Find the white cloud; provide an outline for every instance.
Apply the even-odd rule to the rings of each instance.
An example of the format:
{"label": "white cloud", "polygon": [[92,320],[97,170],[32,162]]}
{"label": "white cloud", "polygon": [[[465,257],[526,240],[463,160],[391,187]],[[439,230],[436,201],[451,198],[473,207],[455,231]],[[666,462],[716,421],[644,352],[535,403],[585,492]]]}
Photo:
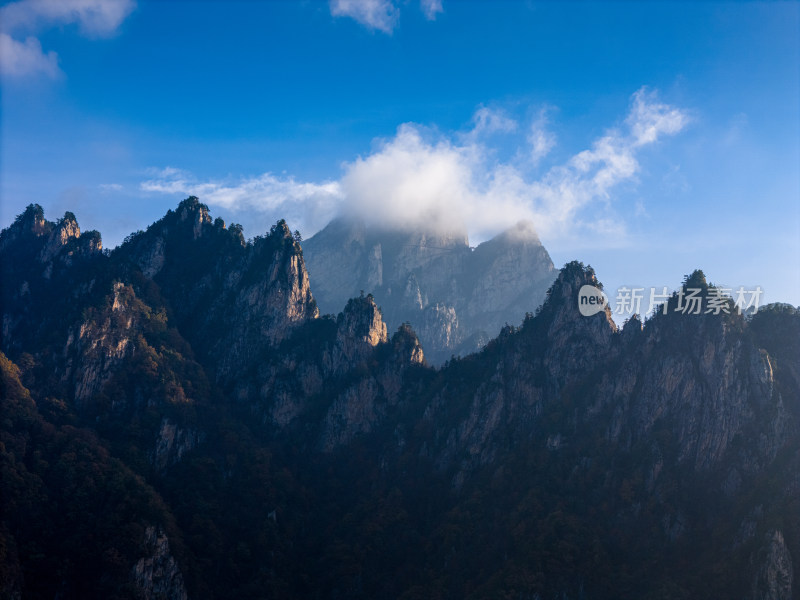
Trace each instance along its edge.
{"label": "white cloud", "polygon": [[345,210],[369,221],[401,227],[409,227],[421,224],[439,229],[462,227],[463,209],[473,205],[474,167],[476,160],[470,152],[479,148],[471,146],[455,146],[446,139],[435,143],[424,140],[420,128],[412,124],[403,124],[393,139],[383,144],[379,151],[365,158],[358,158],[347,166],[341,182],[345,203]]}
{"label": "white cloud", "polygon": [[516,121],[506,115],[503,111],[482,106],[477,109],[472,118],[473,128],[471,133],[475,135],[482,134],[502,133],[503,132],[507,133],[515,131],[518,125]]}
{"label": "white cloud", "polygon": [[425,16],[428,20],[435,20],[437,14],[443,12],[442,0],[420,0],[420,6]]}
{"label": "white cloud", "polygon": [[[326,182],[318,183],[298,182],[292,177],[278,177],[270,173],[234,181],[198,181],[192,174],[170,167],[155,172],[152,178],[141,183],[140,187],[143,191],[182,196],[195,195],[205,203],[226,209],[235,215],[245,215],[250,212],[260,213],[273,222],[279,218],[285,218],[292,228],[298,228],[304,232],[315,232],[325,226],[336,214],[341,204],[341,190],[338,182]],[[264,220],[257,217],[256,221]]]}
{"label": "white cloud", "polygon": [[[381,31],[390,35],[399,22],[400,11],[397,0],[329,0],[330,12],[334,17],[349,17],[370,29]],[[443,12],[442,0],[420,0],[420,8],[427,19],[432,21],[436,19],[436,15]]]}
{"label": "white cloud", "polygon": [[36,28],[67,24],[78,24],[83,34],[91,36],[111,36],[135,7],[135,0],[21,0],[7,5],[0,9],[0,20],[3,24],[3,29],[9,31],[21,29],[29,31]]}
{"label": "white cloud", "polygon": [[657,101],[655,92],[650,91],[643,87],[633,95],[633,106],[626,121],[629,125],[634,139],[637,145],[643,145],[657,141],[658,137],[664,134],[670,135],[678,132],[685,127],[689,120],[688,115],[683,111]]}
{"label": "white cloud", "polygon": [[338,17],[343,16],[351,18],[371,29],[379,30],[385,33],[391,33],[396,25],[399,17],[399,10],[391,0],[330,0],[330,6],[331,14]]}
{"label": "white cloud", "polygon": [[[132,12],[136,5],[134,0],[20,0],[0,7],[0,51],[0,74],[7,76],[22,76],[40,74],[54,77],[60,74],[57,55],[54,51],[44,52],[38,39],[28,34],[61,25],[77,24],[82,34],[91,37],[106,37],[114,34],[127,16]],[[20,41],[22,36],[26,36],[25,42]]]}
{"label": "white cloud", "polygon": [[[521,219],[531,219],[540,233],[550,239],[572,234],[580,228],[619,234],[623,225],[607,220],[602,228],[585,222],[581,211],[591,205],[608,203],[613,189],[622,182],[633,180],[639,169],[636,155],[642,147],[681,130],[688,121],[684,111],[657,101],[654,94],[640,90],[633,95],[631,109],[625,121],[626,130],[612,129],[561,165],[552,166],[542,177],[531,178],[523,165],[494,160],[494,150],[470,135],[460,137],[460,142],[446,136],[426,141],[423,129],[412,124],[401,125],[396,136],[382,145],[377,152],[348,164],[342,179],[342,188],[347,208],[362,216],[388,224],[446,227],[457,227],[462,223],[473,237],[482,239]],[[544,132],[541,122],[531,125],[534,134],[527,138],[527,153],[539,159],[554,143],[554,137]],[[473,121],[477,129],[492,119],[479,117]]]}
{"label": "white cloud", "polygon": [[548,123],[545,110],[541,110],[537,119],[531,124],[528,136],[528,142],[530,146],[530,159],[534,166],[538,164],[556,145],[556,136],[546,128]]}
{"label": "white cloud", "polygon": [[48,77],[55,78],[61,74],[58,64],[58,58],[56,53],[52,51],[45,54],[38,39],[29,36],[24,42],[17,41],[5,33],[0,33],[0,75],[16,77],[33,74],[42,74]]}
{"label": "white cloud", "polygon": [[[381,141],[373,153],[344,164],[341,180],[310,184],[268,174],[234,182],[200,181],[171,168],[141,184],[144,191],[200,196],[202,201],[234,211],[258,211],[275,219],[283,217],[307,236],[314,233],[336,214],[354,214],[371,223],[385,226],[467,230],[473,240],[483,240],[523,219],[531,220],[541,236],[549,241],[571,239],[580,234],[617,237],[624,235],[625,225],[613,212],[612,193],[620,183],[634,181],[640,168],[637,156],[644,147],[683,129],[688,121],[684,111],[657,101],[655,94],[641,90],[632,95],[631,108],[621,128],[610,129],[586,148],[538,176],[531,175],[530,161],[499,161],[496,152],[475,130],[509,131],[513,120],[497,120],[481,106],[476,112],[472,131],[446,135],[413,123],[402,124],[394,137]],[[541,116],[530,127],[531,135],[524,135],[516,155],[540,157],[555,143],[552,134],[544,132]]]}

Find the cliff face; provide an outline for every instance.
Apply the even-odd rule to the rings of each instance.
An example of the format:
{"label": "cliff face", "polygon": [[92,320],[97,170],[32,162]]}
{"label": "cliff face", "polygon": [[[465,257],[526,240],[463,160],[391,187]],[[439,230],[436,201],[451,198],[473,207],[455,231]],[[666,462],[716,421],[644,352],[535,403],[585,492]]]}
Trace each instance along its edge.
{"label": "cliff face", "polygon": [[337,332],[334,352],[331,357],[331,367],[333,372],[342,372],[355,362],[362,362],[378,344],[386,343],[388,339],[386,325],[383,321],[381,312],[370,295],[366,298],[354,298],[349,301],[337,319]]}
{"label": "cliff face", "polygon": [[264,422],[291,437],[300,426],[306,430],[302,437],[312,442],[314,447],[329,451],[346,444],[359,434],[368,433],[386,419],[389,409],[401,401],[408,371],[425,366],[423,351],[414,332],[408,326],[400,327],[390,340],[380,311],[371,296],[352,298],[335,320],[328,317],[311,322],[281,346],[278,353],[262,362],[255,377],[240,380],[236,393],[240,401],[250,404]]}
{"label": "cliff face", "polygon": [[[102,245],[96,232],[82,235],[74,215],[68,213],[56,223],[46,221],[40,207],[32,205],[0,236],[0,257],[3,279],[2,301],[3,325],[3,352],[18,353],[22,348],[34,350],[34,359],[61,384],[71,387],[71,395],[80,407],[98,392],[130,353],[140,306],[131,307],[132,290],[119,283],[112,283],[100,275],[105,258],[99,251]],[[105,292],[110,294],[94,308],[90,306]]]}
{"label": "cliff face", "polygon": [[680,457],[702,470],[722,460],[735,437],[743,434],[754,420],[762,427],[760,443],[747,458],[742,457],[745,466],[752,469],[772,460],[784,442],[790,417],[780,394],[776,393],[772,362],[768,353],[747,339],[744,320],[739,316],[712,318],[708,315],[697,315],[696,319],[678,318],[672,313],[652,320],[638,343],[631,344],[619,376],[606,378],[598,392],[616,412],[610,431],[612,437],[633,443],[650,433],[659,421],[669,422],[680,449]]}
{"label": "cliff face", "polygon": [[[702,472],[734,453],[740,469],[755,470],[774,460],[795,422],[775,384],[772,360],[767,352],[751,341],[744,318],[736,314],[684,316],[674,311],[676,299],[672,298],[668,315],[657,314],[642,331],[639,320],[632,321],[624,332],[618,332],[608,310],[587,318],[578,313],[577,293],[582,285],[600,285],[593,272],[572,264],[564,268],[548,293],[548,298],[537,317],[526,321],[518,331],[510,330],[488,346],[496,363],[477,357],[464,360],[479,372],[469,410],[445,437],[448,441],[439,460],[443,464],[459,453],[484,462],[496,454],[492,432],[498,430],[504,439],[509,431],[522,430],[520,436],[538,428],[541,412],[581,390],[579,399],[570,400],[573,411],[563,431],[547,433],[565,442],[572,434],[569,430],[589,423],[596,430],[604,430],[609,440],[628,448],[652,435],[655,429],[668,426],[678,452],[676,459]],[[444,390],[426,410],[426,418],[438,423],[452,422],[452,416],[441,416],[441,410],[450,413],[454,404],[447,396],[464,396],[465,388]],[[745,435],[760,440],[745,453],[731,448],[734,438]]]}
{"label": "cliff face", "polygon": [[0,293],[2,316],[3,349],[19,348],[25,345],[27,339],[41,331],[52,326],[53,315],[48,315],[46,309],[54,304],[52,297],[47,296],[54,288],[74,299],[79,305],[91,286],[91,281],[82,280],[79,285],[73,272],[93,268],[102,260],[100,235],[95,231],[81,233],[74,215],[67,213],[57,222],[46,221],[41,206],[31,204],[9,228],[0,233],[0,267],[3,277],[3,284]]}
{"label": "cliff face", "polygon": [[278,344],[297,326],[319,315],[312,296],[301,250],[283,221],[278,224],[266,235],[246,244],[238,226],[227,229],[220,218],[212,222],[207,208],[195,198],[189,198],[146,231],[131,238],[115,252],[116,259],[136,266],[144,276],[158,284],[161,295],[174,313],[177,326],[208,364],[212,364],[216,380],[229,383],[248,366],[250,358]]}
{"label": "cliff face", "polygon": [[[62,398],[81,418],[91,419],[100,430],[114,438],[119,450],[131,443],[153,456],[151,463],[159,469],[176,460],[181,444],[177,444],[178,450],[165,449],[158,422],[169,418],[183,435],[183,446],[202,436],[195,426],[188,424],[194,404],[209,400],[205,376],[178,332],[170,324],[165,305],[156,290],[148,289],[113,257],[99,252],[102,245],[97,232],[81,233],[75,217],[70,213],[56,223],[46,221],[40,207],[31,206],[0,237],[0,262],[2,266],[2,310],[4,326],[2,350],[21,360],[27,377],[39,394]],[[130,431],[125,442],[117,436],[120,430]]]}
{"label": "cliff face", "polygon": [[[424,418],[436,428],[447,422],[449,430],[440,430],[435,437],[443,443],[438,449],[427,447],[437,455],[436,462],[442,468],[456,468],[455,483],[459,486],[468,470],[478,465],[490,463],[515,444],[515,438],[525,439],[541,428],[540,419],[546,408],[558,402],[564,392],[594,374],[601,364],[614,357],[618,351],[615,344],[617,329],[608,310],[587,318],[578,311],[577,294],[582,285],[599,285],[593,272],[574,264],[563,269],[548,292],[548,298],[535,319],[528,318],[519,330],[508,327],[478,355],[458,361],[443,373],[453,372],[453,376],[446,378],[447,383],[425,410]],[[559,437],[567,433],[555,432]]]}
{"label": "cliff face", "polygon": [[784,540],[782,532],[773,530],[765,534],[763,544],[756,558],[757,564],[757,570],[753,580],[751,592],[749,598],[753,600],[790,600],[793,596],[793,568],[791,555]]}
{"label": "cliff face", "polygon": [[[455,362],[443,370],[436,390],[420,415],[430,433],[418,442],[418,452],[430,458],[463,496],[477,493],[473,483],[482,477],[497,478],[521,455],[540,456],[539,469],[549,474],[556,464],[570,472],[562,488],[548,475],[519,475],[530,482],[546,480],[558,488],[557,499],[578,491],[586,480],[597,480],[593,493],[607,498],[604,511],[611,527],[654,527],[660,533],[649,542],[667,553],[686,544],[696,546],[692,552],[725,553],[728,565],[737,564],[754,579],[738,576],[730,589],[753,589],[751,597],[794,598],[792,558],[800,549],[785,543],[779,531],[767,532],[762,545],[756,532],[764,530],[800,500],[796,475],[790,475],[800,455],[798,419],[800,398],[794,379],[796,350],[790,359],[785,346],[772,357],[754,338],[748,322],[734,311],[729,314],[683,315],[675,311],[676,296],[668,302],[668,314],[657,314],[644,325],[634,319],[618,332],[607,310],[588,318],[578,312],[577,292],[582,285],[600,285],[591,270],[572,263],[562,270],[541,310],[518,329],[508,328],[481,353]],[[771,517],[743,491],[766,486],[771,490],[758,501],[772,504]],[[791,308],[782,328],[794,331],[800,313]],[[676,492],[677,481],[692,481],[689,499]],[[778,318],[767,308],[755,322],[772,323]],[[728,520],[746,512],[750,515],[732,529]],[[619,460],[627,465],[622,476]]]}
{"label": "cliff face", "polygon": [[63,353],[67,358],[62,379],[74,381],[74,398],[78,407],[82,408],[94,397],[101,392],[103,387],[121,366],[124,360],[135,351],[135,338],[140,332],[138,320],[144,318],[141,302],[137,304],[134,291],[120,282],[115,282],[108,300],[110,305],[99,311],[92,311],[85,320],[70,333],[65,344]]}
{"label": "cliff face", "polygon": [[371,292],[382,307],[390,329],[407,320],[415,328],[430,360],[438,365],[454,354],[466,353],[479,349],[507,323],[517,324],[544,300],[544,292],[555,277],[555,270],[530,223],[522,223],[471,250],[464,232],[402,231],[371,229],[362,223],[339,219],[305,242],[304,250],[315,294],[323,312],[335,312],[349,298],[363,291]]}
{"label": "cliff face", "polygon": [[187,600],[187,594],[180,569],[170,551],[168,538],[162,529],[151,525],[146,528],[145,535],[145,543],[147,555],[138,560],[132,570],[132,579],[140,597],[146,600]]}
{"label": "cliff face", "polygon": [[330,451],[351,441],[356,435],[370,432],[387,417],[389,410],[400,402],[407,370],[425,364],[423,352],[416,335],[408,327],[401,327],[390,342],[387,337],[386,326],[382,321],[380,313],[370,296],[366,300],[352,299],[338,320],[339,329],[330,364],[360,365],[371,359],[367,372],[353,381],[351,376],[347,385],[340,390],[332,400],[322,422],[321,445],[325,451]]}

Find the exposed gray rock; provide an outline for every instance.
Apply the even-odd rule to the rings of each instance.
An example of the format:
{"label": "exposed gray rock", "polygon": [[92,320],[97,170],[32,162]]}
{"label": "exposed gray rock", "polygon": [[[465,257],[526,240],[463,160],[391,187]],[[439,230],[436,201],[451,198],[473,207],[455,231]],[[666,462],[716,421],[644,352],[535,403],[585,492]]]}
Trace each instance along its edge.
{"label": "exposed gray rock", "polygon": [[[230,273],[228,279],[230,283],[220,290],[205,319],[215,325],[221,321],[227,324],[225,335],[212,346],[211,353],[218,358],[217,376],[220,380],[229,381],[261,351],[268,346],[274,346],[289,335],[292,329],[310,319],[316,318],[319,313],[313,300],[302,256],[298,251],[284,249],[273,254],[267,264],[257,265],[258,257],[254,257],[241,267],[241,271]],[[249,284],[242,281],[243,272],[251,269],[257,269],[261,275]],[[287,228],[283,235],[290,237]]]}
{"label": "exposed gray rock", "polygon": [[138,560],[134,566],[131,575],[134,586],[143,600],[187,600],[188,596],[178,564],[170,552],[169,541],[162,528],[151,525],[146,528],[145,539],[146,555]]}
{"label": "exposed gray rock", "polygon": [[344,310],[338,317],[335,347],[331,362],[332,372],[341,372],[364,360],[377,345],[388,342],[387,327],[383,320],[381,313],[371,295],[364,298],[357,298],[350,300]]}
{"label": "exposed gray rock", "polygon": [[792,559],[781,531],[773,530],[766,534],[763,544],[755,558],[757,570],[753,580],[750,596],[750,600],[792,600],[793,580],[793,572]]}
{"label": "exposed gray rock", "polygon": [[64,219],[58,222],[49,235],[46,243],[40,254],[40,259],[42,263],[47,263],[53,260],[65,245],[72,239],[76,239],[80,237],[80,229],[73,215],[67,214]]}
{"label": "exposed gray rock", "polygon": [[164,265],[165,259],[165,242],[163,237],[158,235],[150,248],[137,259],[138,265],[146,277],[152,278],[160,272]]}
{"label": "exposed gray rock", "polygon": [[[628,434],[633,441],[647,434],[658,421],[670,421],[680,449],[680,458],[692,463],[700,470],[720,461],[729,448],[734,437],[752,421],[757,413],[773,413],[762,444],[761,462],[771,460],[784,440],[784,428],[787,417],[780,398],[772,393],[772,371],[765,353],[751,345],[744,344],[735,324],[724,319],[700,316],[690,322],[697,329],[683,340],[672,332],[677,323],[657,318],[645,330],[640,352],[651,360],[641,361],[638,356],[627,356],[623,379],[609,380],[601,388],[600,393],[611,405],[627,407],[628,424],[612,435],[616,439]],[[629,392],[634,389],[638,392],[633,397]]]}
{"label": "exposed gray rock", "polygon": [[359,222],[337,219],[302,245],[315,296],[323,312],[337,313],[347,300],[363,291],[373,293],[391,330],[408,321],[415,328],[430,361],[437,365],[453,355],[475,351],[497,334],[503,324],[519,324],[527,312],[533,312],[544,299],[544,293],[556,275],[553,265],[530,223],[523,222],[473,249],[469,247],[466,234],[461,231],[444,232],[417,230],[405,231],[370,228]]}
{"label": "exposed gray rock", "polygon": [[168,467],[181,461],[184,455],[196,447],[201,440],[202,434],[193,428],[182,427],[165,416],[162,420],[153,454],[153,463],[157,470],[163,471]]}
{"label": "exposed gray rock", "polygon": [[[770,357],[747,337],[741,315],[712,316],[660,315],[643,328],[638,320],[630,321],[623,332],[619,332],[608,309],[589,318],[578,313],[577,295],[581,285],[600,285],[592,271],[568,265],[560,274],[538,318],[529,326],[537,329],[526,334],[526,325],[505,344],[503,334],[495,343],[503,348],[493,372],[483,372],[472,390],[448,387],[435,394],[421,417],[437,430],[438,450],[426,445],[441,469],[456,468],[456,482],[477,465],[486,464],[518,442],[537,435],[539,414],[548,406],[557,406],[575,394],[574,387],[579,386],[581,401],[563,422],[561,430],[544,432],[539,443],[553,450],[569,444],[573,429],[582,423],[605,430],[608,439],[623,450],[650,438],[654,429],[668,427],[673,460],[699,471],[708,471],[728,457],[734,462],[719,484],[726,494],[735,496],[746,473],[754,473],[772,461],[786,442],[793,420],[774,384]],[[665,447],[651,444],[651,461],[643,467],[646,487],[657,494],[659,477],[665,466]],[[733,448],[736,436],[760,441],[743,452]],[[684,530],[671,521],[664,528],[671,539]],[[478,359],[466,359],[478,369],[483,367]]]}
{"label": "exposed gray rock", "polygon": [[[324,451],[330,451],[351,441],[357,434],[370,432],[385,418],[388,407],[398,404],[405,372],[411,365],[422,365],[425,361],[421,345],[411,330],[401,328],[389,342],[386,337],[386,327],[380,319],[380,313],[369,296],[366,305],[360,312],[367,317],[370,327],[368,335],[363,335],[365,330],[350,332],[350,328],[340,328],[340,334],[344,333],[344,339],[364,339],[362,351],[368,347],[372,350],[383,344],[391,344],[391,353],[379,371],[363,377],[355,383],[347,387],[331,404],[323,422],[321,445]],[[350,308],[356,300],[347,304]]]}
{"label": "exposed gray rock", "polygon": [[[468,410],[462,412],[463,398],[470,390],[462,388],[444,389],[435,396],[423,414],[423,419],[433,427],[440,428],[439,423],[453,423],[452,411],[460,414],[456,425],[444,430],[440,429],[435,437],[442,444],[434,450],[438,466],[443,469],[456,467],[455,484],[464,479],[470,470],[493,461],[497,455],[513,446],[516,440],[528,439],[537,429],[538,418],[546,403],[558,401],[563,389],[584,378],[601,362],[611,356],[617,328],[608,309],[591,317],[583,317],[578,310],[577,295],[581,285],[599,285],[593,272],[575,269],[563,270],[551,289],[550,296],[542,311],[542,330],[538,331],[534,347],[524,334],[525,324],[519,336],[513,337],[509,328],[493,343],[503,346],[502,359],[474,385]],[[569,443],[569,431],[554,433],[558,448]]]}
{"label": "exposed gray rock", "polygon": [[251,243],[246,243],[239,227],[227,229],[221,218],[213,222],[206,206],[192,197],[181,202],[178,208],[150,227],[127,240],[117,253],[140,268],[142,274],[155,281],[175,312],[177,327],[202,355],[214,363],[214,377],[223,384],[230,384],[264,352],[275,347],[298,326],[318,316],[319,312],[312,296],[302,251],[285,222],[278,222],[267,235],[254,238]]}
{"label": "exposed gray rock", "polygon": [[68,357],[64,378],[74,380],[74,399],[79,408],[84,406],[87,401],[100,391],[126,357],[133,352],[137,311],[135,294],[132,288],[116,281],[109,299],[110,306],[105,310],[91,310],[89,318],[82,323],[76,333],[71,331],[63,353]]}

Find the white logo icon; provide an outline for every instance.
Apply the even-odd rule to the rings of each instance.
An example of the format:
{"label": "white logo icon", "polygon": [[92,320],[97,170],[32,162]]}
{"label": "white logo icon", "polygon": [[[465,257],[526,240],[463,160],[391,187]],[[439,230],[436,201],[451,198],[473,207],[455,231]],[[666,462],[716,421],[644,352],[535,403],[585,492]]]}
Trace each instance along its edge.
{"label": "white logo icon", "polygon": [[608,299],[605,293],[597,287],[590,285],[585,285],[580,288],[578,296],[578,306],[580,313],[584,316],[591,316],[599,312],[603,311],[608,304]]}

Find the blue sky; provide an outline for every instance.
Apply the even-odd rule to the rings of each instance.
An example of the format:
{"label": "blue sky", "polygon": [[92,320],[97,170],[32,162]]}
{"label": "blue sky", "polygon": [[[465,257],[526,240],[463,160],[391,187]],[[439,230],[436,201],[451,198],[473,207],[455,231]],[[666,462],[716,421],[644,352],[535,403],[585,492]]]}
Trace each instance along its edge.
{"label": "blue sky", "polygon": [[107,247],[118,244],[127,233],[145,227],[192,192],[210,205],[213,213],[243,224],[248,237],[262,232],[282,216],[307,237],[340,212],[355,211],[371,220],[467,227],[474,244],[523,218],[531,218],[557,265],[576,258],[592,264],[608,290],[624,285],[676,286],[691,269],[702,267],[712,281],[732,287],[761,285],[766,300],[800,304],[800,3],[497,2],[366,0],[275,2],[24,0],[0,4],[0,81],[2,85],[0,144],[0,224],[5,228],[30,201],[40,203],[51,220],[72,209],[83,229],[100,229]]}

